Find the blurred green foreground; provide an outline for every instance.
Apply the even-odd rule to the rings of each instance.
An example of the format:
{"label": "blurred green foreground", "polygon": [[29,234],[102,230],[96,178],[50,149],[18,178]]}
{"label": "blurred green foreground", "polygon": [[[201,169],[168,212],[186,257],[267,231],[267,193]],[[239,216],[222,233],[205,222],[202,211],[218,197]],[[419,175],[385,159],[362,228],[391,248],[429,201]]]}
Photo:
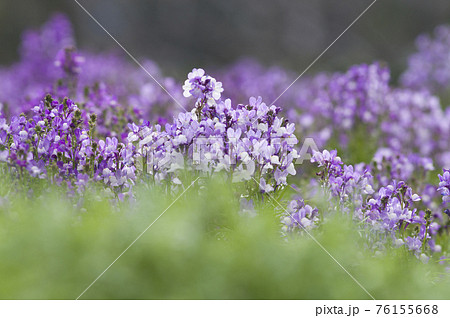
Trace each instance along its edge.
{"label": "blurred green foreground", "polygon": [[[281,238],[279,221],[272,204],[267,203],[256,217],[240,215],[238,202],[229,187],[219,182],[211,182],[198,194],[198,185],[192,186],[80,299],[370,299],[369,295],[360,287],[307,235],[296,235],[287,239]],[[81,209],[62,196],[61,189],[51,187],[41,193],[24,191],[14,194],[10,192],[11,181],[2,176],[0,190],[0,299],[75,299],[111,264],[134,239],[168,207],[176,196],[170,197],[162,195],[158,189],[139,189],[136,203],[116,206],[97,196],[95,190],[87,192]],[[399,250],[393,250],[382,256],[373,257],[373,253],[364,249],[364,243],[351,223],[342,218],[336,218],[310,233],[377,299],[450,299],[449,277],[444,268],[432,259],[427,265]],[[33,189],[45,189],[40,184]]]}

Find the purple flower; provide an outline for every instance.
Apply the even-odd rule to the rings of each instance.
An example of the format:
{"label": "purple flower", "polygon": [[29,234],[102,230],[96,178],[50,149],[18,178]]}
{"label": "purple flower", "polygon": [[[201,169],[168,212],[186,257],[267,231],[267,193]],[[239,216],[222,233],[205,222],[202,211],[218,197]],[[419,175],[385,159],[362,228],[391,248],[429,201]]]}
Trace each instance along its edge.
{"label": "purple flower", "polygon": [[205,74],[204,70],[200,68],[198,69],[195,68],[188,74],[188,78],[185,82],[183,89],[184,90],[183,94],[186,98],[192,96],[196,99],[196,103],[205,103],[211,106],[215,105],[220,98],[223,91],[222,84],[221,82],[217,82],[214,78]]}
{"label": "purple flower", "polygon": [[450,26],[443,25],[436,28],[432,36],[426,35],[421,35],[417,38],[416,43],[417,52],[410,56],[408,63],[408,68],[402,75],[401,80],[404,85],[416,89],[427,89],[433,92],[441,92],[447,90],[450,83],[450,57],[448,53],[450,49]]}
{"label": "purple flower", "polygon": [[85,58],[76,52],[75,48],[71,47],[67,47],[60,50],[56,56],[54,63],[56,67],[63,69],[66,74],[73,76],[81,73],[81,65],[85,62]]}
{"label": "purple flower", "polygon": [[259,183],[260,191],[263,193],[268,193],[273,191],[275,189],[269,184],[267,184],[264,178],[261,178]]}
{"label": "purple flower", "polygon": [[408,236],[405,240],[405,242],[409,250],[417,252],[419,252],[421,248],[422,244],[421,240],[417,238]]}
{"label": "purple flower", "polygon": [[437,190],[442,195],[442,199],[444,204],[448,204],[450,201],[450,170],[444,170],[443,174],[438,176],[440,181],[439,186]]}
{"label": "purple flower", "polygon": [[283,230],[287,232],[291,232],[295,230],[295,229],[300,230],[304,229],[309,230],[317,226],[318,221],[319,221],[317,208],[313,208],[309,205],[305,205],[304,201],[300,198],[290,201],[287,207],[287,209],[283,214],[282,218]]}

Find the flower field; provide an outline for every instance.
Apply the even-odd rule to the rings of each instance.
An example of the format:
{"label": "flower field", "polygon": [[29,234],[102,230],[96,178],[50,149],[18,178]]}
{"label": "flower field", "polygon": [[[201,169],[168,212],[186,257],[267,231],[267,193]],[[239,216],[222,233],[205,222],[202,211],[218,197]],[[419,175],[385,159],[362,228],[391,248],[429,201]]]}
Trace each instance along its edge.
{"label": "flower field", "polygon": [[341,73],[309,73],[297,80],[296,72],[274,67],[269,68],[247,58],[225,68],[205,70],[200,67],[186,70],[187,79],[167,78],[153,61],[143,60],[143,70],[120,52],[94,52],[77,48],[70,20],[57,14],[40,28],[23,33],[19,61],[0,68],[0,256],[1,298],[199,299],[301,299],[383,299],[428,298],[447,299],[450,295],[450,149],[450,45],[450,26],[439,26],[434,33],[421,35],[397,84],[392,82],[389,67],[382,62],[356,65]]}

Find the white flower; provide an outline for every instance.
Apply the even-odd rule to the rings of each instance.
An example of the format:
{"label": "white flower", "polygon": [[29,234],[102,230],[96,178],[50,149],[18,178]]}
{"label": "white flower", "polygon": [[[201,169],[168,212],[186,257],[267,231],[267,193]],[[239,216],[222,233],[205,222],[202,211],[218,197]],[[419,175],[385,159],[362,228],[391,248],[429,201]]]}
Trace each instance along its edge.
{"label": "white flower", "polygon": [[9,151],[7,150],[3,150],[5,151],[0,151],[0,161],[4,161],[3,162],[7,160],[9,153]]}
{"label": "white flower", "polygon": [[252,177],[255,171],[255,162],[253,161],[249,161],[249,162],[244,168],[244,164],[239,167],[242,170],[236,170],[234,174],[233,173],[233,178],[232,182],[240,182],[244,180],[250,180]]}
{"label": "white flower", "polygon": [[419,258],[422,262],[423,263],[425,264],[428,263],[428,262],[430,258],[430,257],[423,253],[422,253]]}
{"label": "white flower", "polygon": [[259,186],[261,191],[264,193],[266,193],[274,191],[274,189],[271,185],[266,183],[265,179],[262,177],[261,176]]}
{"label": "white flower", "polygon": [[296,171],[294,167],[294,164],[292,163],[286,168],[288,169],[286,169],[289,174],[292,175],[296,175]]}
{"label": "white flower", "polygon": [[404,245],[404,241],[401,239],[399,238],[394,241],[394,245],[395,247],[399,247],[403,245]]}
{"label": "white flower", "polygon": [[271,156],[271,163],[274,164],[279,165],[281,164],[279,160],[279,157],[274,155],[275,156]]}
{"label": "white flower", "polygon": [[212,85],[212,93],[211,91],[212,96],[215,100],[219,100],[221,96],[221,93],[225,90],[222,88],[222,84],[221,82],[217,82],[214,78],[210,77],[209,76],[210,82],[211,87]]}
{"label": "white flower", "polygon": [[29,136],[28,135],[27,131],[25,131],[23,130],[19,132],[19,136],[23,139],[25,139]]}
{"label": "white flower", "polygon": [[186,80],[185,83],[182,88],[183,88],[183,96],[185,97],[189,97],[193,95],[189,92],[192,90],[192,85],[190,81],[191,80]]}

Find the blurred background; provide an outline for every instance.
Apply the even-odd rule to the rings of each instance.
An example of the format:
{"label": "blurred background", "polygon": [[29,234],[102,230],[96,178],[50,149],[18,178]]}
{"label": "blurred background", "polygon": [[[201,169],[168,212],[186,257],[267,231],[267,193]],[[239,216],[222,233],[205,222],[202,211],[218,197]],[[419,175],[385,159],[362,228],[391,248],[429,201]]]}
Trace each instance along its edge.
{"label": "blurred background", "polygon": [[[319,54],[370,4],[373,0],[248,0],[244,1],[232,0],[98,0],[94,1],[78,0],[89,11],[135,56],[150,58],[159,64],[167,75],[183,76],[192,66],[201,66],[205,68],[219,67],[231,63],[241,57],[253,57],[266,65],[277,65],[300,72]],[[311,71],[326,70],[343,70],[356,63],[378,60],[387,62],[391,67],[394,78],[405,68],[407,55],[414,49],[414,40],[418,34],[432,31],[437,24],[450,23],[450,0],[379,0],[362,19],[348,31]],[[74,25],[79,47],[93,50],[118,49],[116,44],[89,18],[73,0],[0,0],[0,44],[0,64],[4,65],[15,61],[21,33],[27,28],[40,26],[55,12],[64,12],[70,17]]]}

